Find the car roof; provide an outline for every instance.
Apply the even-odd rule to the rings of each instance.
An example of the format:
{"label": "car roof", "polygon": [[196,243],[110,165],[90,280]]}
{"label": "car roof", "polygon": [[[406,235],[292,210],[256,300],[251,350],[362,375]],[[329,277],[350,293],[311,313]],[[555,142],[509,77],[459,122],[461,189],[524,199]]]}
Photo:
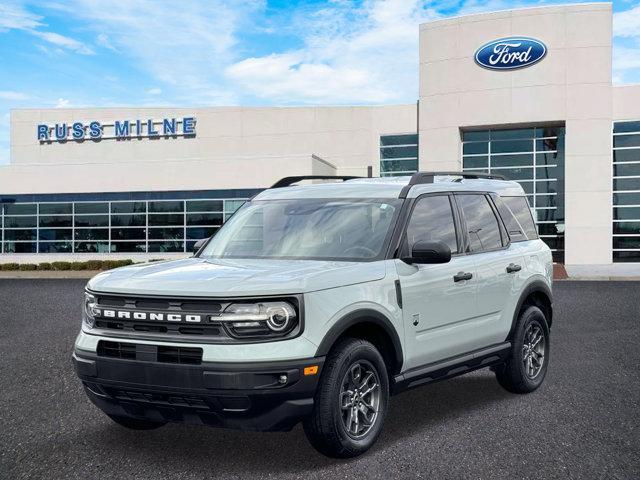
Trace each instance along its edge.
{"label": "car roof", "polygon": [[[256,196],[254,200],[295,199],[306,198],[399,198],[404,189],[410,182],[412,176],[401,176],[397,177],[365,178],[348,179],[342,182],[320,183],[304,185],[295,185],[265,190]],[[406,194],[406,198],[414,198],[425,193],[477,191],[495,193],[501,196],[524,196],[525,193],[520,184],[514,181],[507,180],[480,178],[463,178],[450,175],[434,176],[433,183],[419,183],[412,186]]]}

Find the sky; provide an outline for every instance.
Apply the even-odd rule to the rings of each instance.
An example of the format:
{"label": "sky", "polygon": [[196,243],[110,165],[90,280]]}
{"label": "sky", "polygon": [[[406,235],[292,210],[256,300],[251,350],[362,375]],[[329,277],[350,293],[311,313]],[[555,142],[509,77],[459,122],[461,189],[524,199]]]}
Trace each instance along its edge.
{"label": "sky", "polygon": [[[568,1],[488,0],[457,0],[423,1],[414,0],[316,1],[214,0],[190,1],[137,0],[116,3],[103,0],[75,0],[41,1],[0,0],[0,165],[9,163],[9,110],[16,108],[55,108],[133,106],[326,105],[410,103],[418,98],[418,25],[430,20],[471,13],[572,2]],[[614,0],[613,80],[615,84],[640,83],[640,0]]]}

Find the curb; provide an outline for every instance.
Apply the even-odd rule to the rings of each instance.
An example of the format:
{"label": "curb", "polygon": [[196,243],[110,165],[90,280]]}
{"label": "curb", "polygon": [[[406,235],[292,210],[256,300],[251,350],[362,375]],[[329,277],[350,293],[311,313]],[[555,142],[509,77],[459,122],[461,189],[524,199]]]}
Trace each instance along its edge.
{"label": "curb", "polygon": [[0,279],[89,279],[102,271],[0,271]]}

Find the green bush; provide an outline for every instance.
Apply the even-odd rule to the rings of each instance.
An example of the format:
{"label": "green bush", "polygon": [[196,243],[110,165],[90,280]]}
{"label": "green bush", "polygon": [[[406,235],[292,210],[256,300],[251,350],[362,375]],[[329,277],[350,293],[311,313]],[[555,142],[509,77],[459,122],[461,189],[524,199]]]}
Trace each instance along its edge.
{"label": "green bush", "polygon": [[17,263],[3,263],[5,264],[0,264],[0,269],[4,271],[12,271],[19,270],[19,264]]}
{"label": "green bush", "polygon": [[38,265],[38,270],[49,271],[47,270],[52,270],[52,264],[48,262],[43,262]]}
{"label": "green bush", "polygon": [[87,262],[72,262],[70,265],[70,269],[74,271],[81,271],[86,270],[88,269]]}
{"label": "green bush", "polygon": [[87,270],[101,270],[103,267],[104,262],[100,260],[89,260],[85,262],[84,262]]}
{"label": "green bush", "polygon": [[35,264],[30,264],[26,263],[28,264],[20,264],[19,269],[21,271],[32,271],[37,270],[37,265]]}
{"label": "green bush", "polygon": [[51,263],[53,270],[59,271],[63,271],[70,270],[71,266],[71,262],[62,261],[59,261]]}

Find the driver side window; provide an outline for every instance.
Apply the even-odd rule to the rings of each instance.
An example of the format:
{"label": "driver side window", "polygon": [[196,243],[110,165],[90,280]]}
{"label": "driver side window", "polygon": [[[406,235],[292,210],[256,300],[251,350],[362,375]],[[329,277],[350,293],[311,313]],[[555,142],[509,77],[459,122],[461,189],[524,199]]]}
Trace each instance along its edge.
{"label": "driver side window", "polygon": [[459,252],[456,233],[455,224],[451,202],[449,196],[441,195],[437,196],[426,196],[419,199],[415,205],[408,224],[406,233],[407,246],[413,245],[416,241],[440,241],[448,245],[453,255]]}

